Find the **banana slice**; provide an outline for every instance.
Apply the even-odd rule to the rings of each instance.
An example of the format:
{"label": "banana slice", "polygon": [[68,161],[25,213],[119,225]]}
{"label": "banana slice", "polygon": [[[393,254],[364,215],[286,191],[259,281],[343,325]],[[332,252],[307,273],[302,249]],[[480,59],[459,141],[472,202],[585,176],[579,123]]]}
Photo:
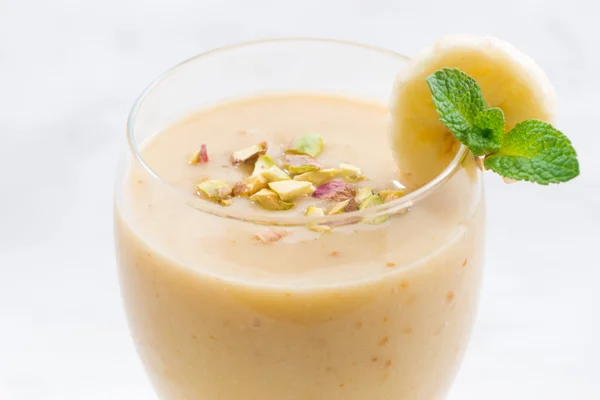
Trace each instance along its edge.
{"label": "banana slice", "polygon": [[432,100],[430,91],[425,78],[443,67],[458,68],[475,79],[481,87],[484,97],[490,107],[500,107],[504,112],[507,124],[506,129],[511,129],[516,123],[532,118],[543,120],[552,123],[556,113],[556,96],[553,87],[542,69],[528,56],[515,49],[511,44],[496,38],[465,35],[454,35],[444,37],[432,46],[425,49],[398,74],[390,100],[388,133],[396,161],[401,170],[401,181],[411,187],[420,187],[442,172],[456,154],[459,144],[440,121]]}

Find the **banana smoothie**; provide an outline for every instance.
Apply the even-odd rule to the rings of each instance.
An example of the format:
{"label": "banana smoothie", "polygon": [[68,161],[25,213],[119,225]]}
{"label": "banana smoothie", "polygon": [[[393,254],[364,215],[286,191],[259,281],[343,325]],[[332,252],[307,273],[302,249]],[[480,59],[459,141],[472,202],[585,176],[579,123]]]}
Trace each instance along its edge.
{"label": "banana smoothie", "polygon": [[343,96],[290,92],[235,99],[194,113],[139,145],[145,166],[130,158],[117,191],[115,215],[117,253],[123,297],[135,345],[161,400],[432,400],[445,398],[463,356],[476,313],[483,263],[484,223],[481,173],[472,157],[449,145],[451,170],[422,196],[410,197],[413,189],[403,186],[385,133],[388,121],[387,105]]}
{"label": "banana smoothie", "polygon": [[476,314],[483,266],[484,230],[483,171],[489,170],[508,182],[527,181],[545,185],[566,182],[580,175],[577,154],[569,139],[552,124],[556,114],[556,94],[544,71],[529,57],[501,39],[468,35],[445,36],[410,59],[386,50],[348,42],[319,39],[279,39],[251,42],[210,51],[184,62],[153,83],[135,103],[128,124],[129,153],[117,179],[115,202],[115,237],[122,295],[134,343],[160,400],[445,400],[465,352]]}

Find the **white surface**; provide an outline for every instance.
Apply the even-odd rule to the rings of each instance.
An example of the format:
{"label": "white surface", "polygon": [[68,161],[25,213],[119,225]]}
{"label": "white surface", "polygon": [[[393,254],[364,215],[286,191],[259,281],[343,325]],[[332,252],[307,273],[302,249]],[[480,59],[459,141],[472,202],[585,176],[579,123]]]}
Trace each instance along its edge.
{"label": "white surface", "polygon": [[3,0],[0,4],[0,169],[0,400],[155,400],[130,341],[120,303],[112,244],[111,198],[116,158],[125,145],[124,128],[129,106],[146,84],[168,67],[192,55],[222,44],[265,37],[303,35],[343,38],[387,47],[410,55],[446,32],[468,32],[501,36],[533,56],[545,69],[557,88],[561,104],[559,127],[569,134],[580,154],[582,176],[572,183],[548,188],[520,184],[506,186],[494,176],[488,175],[488,244],[487,271],[480,316],[466,360],[449,400],[600,399],[600,206],[600,139],[598,113],[600,102],[599,4],[591,0],[506,0],[493,3],[474,0],[409,2],[397,0],[293,1],[224,1],[174,0],[161,5],[141,0],[78,1],[74,0],[32,1]]}

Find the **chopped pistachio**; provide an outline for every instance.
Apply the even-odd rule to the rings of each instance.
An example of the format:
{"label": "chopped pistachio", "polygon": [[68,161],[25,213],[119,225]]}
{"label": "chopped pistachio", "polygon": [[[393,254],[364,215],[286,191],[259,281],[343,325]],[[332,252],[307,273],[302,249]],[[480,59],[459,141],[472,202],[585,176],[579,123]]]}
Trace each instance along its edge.
{"label": "chopped pistachio", "polygon": [[272,182],[268,184],[271,190],[277,193],[282,200],[285,201],[291,200],[299,196],[313,193],[315,189],[312,183],[308,182],[288,180]]}
{"label": "chopped pistachio", "polygon": [[512,184],[517,182],[519,181],[511,178],[506,177],[502,177],[502,178],[504,182],[504,183],[508,184]]}
{"label": "chopped pistachio", "polygon": [[309,206],[306,211],[305,214],[307,216],[325,216],[324,209],[319,207]]}
{"label": "chopped pistachio", "polygon": [[282,229],[265,229],[265,230],[258,232],[253,235],[257,240],[263,243],[271,243],[276,242],[280,240],[289,234],[289,231]]}
{"label": "chopped pistachio", "polygon": [[316,171],[322,168],[322,165],[318,163],[315,159],[311,157],[306,155],[294,154],[286,154],[284,157],[284,161],[283,165],[286,170],[292,174],[301,174],[313,171]]}
{"label": "chopped pistachio", "polygon": [[356,190],[354,186],[348,183],[341,181],[331,181],[319,186],[313,194],[313,197],[326,200],[330,200],[339,202],[354,197]]}
{"label": "chopped pistachio", "polygon": [[263,208],[269,210],[276,211],[287,210],[293,207],[295,205],[292,203],[288,203],[283,201],[275,192],[268,189],[263,189],[253,195],[248,199],[259,204]]}
{"label": "chopped pistachio", "polygon": [[383,190],[378,192],[378,194],[382,199],[384,203],[386,203],[395,200],[404,196],[405,192],[404,190],[397,189],[395,190]]}
{"label": "chopped pistachio", "polygon": [[205,163],[209,161],[207,152],[207,148],[206,144],[202,144],[200,150],[197,151],[193,153],[189,160],[189,165],[194,165],[200,163]]}
{"label": "chopped pistachio", "polygon": [[266,178],[269,182],[281,181],[286,180],[291,180],[291,177],[285,172],[281,169],[275,165],[274,165],[261,172],[261,175]]}
{"label": "chopped pistachio", "polygon": [[362,173],[361,169],[350,164],[340,163],[340,176],[350,181],[357,181],[367,179]]}
{"label": "chopped pistachio", "polygon": [[198,163],[199,162],[200,150],[197,150],[191,155],[188,161],[188,162],[190,165],[194,165]]}
{"label": "chopped pistachio", "polygon": [[317,224],[308,224],[307,226],[310,230],[321,233],[329,232],[333,231],[331,227],[327,225]]}
{"label": "chopped pistachio", "polygon": [[274,161],[270,156],[266,155],[259,155],[256,162],[255,161],[254,169],[252,175],[259,175],[264,171],[271,167],[276,165]]}
{"label": "chopped pistachio", "polygon": [[358,204],[354,198],[350,198],[352,199],[349,199],[349,202],[344,209],[345,212],[350,212],[358,210]]}
{"label": "chopped pistachio", "polygon": [[317,134],[305,134],[295,139],[290,146],[286,151],[287,152],[295,154],[304,154],[315,158],[322,152],[323,148],[323,140],[321,136]]}
{"label": "chopped pistachio", "polygon": [[232,191],[232,189],[227,182],[219,180],[206,180],[197,184],[195,187],[199,192],[209,199],[218,203],[224,206],[227,206],[231,204],[230,198]]}
{"label": "chopped pistachio", "polygon": [[359,210],[364,210],[362,209],[368,208],[379,205],[384,204],[382,198],[378,195],[371,195],[361,202],[359,206]]}
{"label": "chopped pistachio", "polygon": [[329,215],[338,214],[344,212],[348,212],[355,211],[359,208],[354,198],[349,198],[349,199],[336,203],[328,212]]}
{"label": "chopped pistachio", "polygon": [[261,142],[261,143],[236,151],[231,154],[231,161],[233,165],[238,165],[242,163],[249,162],[256,160],[258,156],[266,153],[268,147],[266,142]]}
{"label": "chopped pistachio", "polygon": [[315,185],[319,185],[334,178],[339,174],[339,170],[330,168],[331,169],[323,169],[316,171],[308,172],[295,176],[293,180],[304,181],[309,181]]}
{"label": "chopped pistachio", "polygon": [[[384,203],[382,199],[379,195],[371,195],[361,202],[359,206],[359,210],[364,210],[364,209],[380,205]],[[363,219],[363,222],[373,224],[379,224],[385,222],[389,217],[387,214],[382,216],[372,217]]]}
{"label": "chopped pistachio", "polygon": [[320,224],[308,224],[307,226],[310,230],[321,233],[331,232],[332,230],[331,226]]}
{"label": "chopped pistachio", "polygon": [[344,212],[346,207],[349,203],[351,199],[347,199],[347,200],[342,201],[335,204],[328,212],[329,215],[338,214]]}
{"label": "chopped pistachio", "polygon": [[[330,226],[321,224],[311,223],[307,225],[308,229],[312,230],[320,233],[329,232],[333,229]],[[324,209],[319,207],[314,207],[310,206],[312,207],[308,207],[305,213],[306,216],[325,216]]]}
{"label": "chopped pistachio", "polygon": [[241,181],[235,184],[233,190],[233,196],[250,196],[262,189],[267,188],[268,184],[268,180],[260,174],[255,176],[250,176],[245,178]]}
{"label": "chopped pistachio", "polygon": [[369,187],[364,187],[359,189],[355,197],[356,203],[360,204],[366,199],[370,196],[373,195],[373,190]]}

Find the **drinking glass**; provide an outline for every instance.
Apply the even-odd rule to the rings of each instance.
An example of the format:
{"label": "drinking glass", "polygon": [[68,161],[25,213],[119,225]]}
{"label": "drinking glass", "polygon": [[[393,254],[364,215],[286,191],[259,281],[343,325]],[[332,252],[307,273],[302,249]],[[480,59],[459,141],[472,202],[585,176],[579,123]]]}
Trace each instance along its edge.
{"label": "drinking glass", "polygon": [[[193,112],[231,99],[260,93],[299,92],[345,95],[386,104],[397,72],[405,66],[407,58],[391,51],[354,43],[320,39],[276,39],[229,46],[204,53],[174,67],[147,88],[133,106],[127,126],[128,151],[122,161],[117,178],[114,215],[118,267],[123,300],[135,346],[159,398],[167,400],[426,400],[445,398],[461,362],[475,318],[481,282],[484,240],[484,205],[481,173],[466,149],[460,146],[450,164],[433,181],[397,200],[365,210],[322,217],[301,217],[250,209],[243,211],[207,202],[165,180],[143,157],[143,143]],[[286,240],[267,244],[249,240],[259,232],[271,233],[286,229]],[[306,225],[313,222],[334,226],[332,233],[308,235]],[[141,184],[149,194],[142,203],[131,194]],[[369,224],[364,221],[389,215],[385,224]]]}

